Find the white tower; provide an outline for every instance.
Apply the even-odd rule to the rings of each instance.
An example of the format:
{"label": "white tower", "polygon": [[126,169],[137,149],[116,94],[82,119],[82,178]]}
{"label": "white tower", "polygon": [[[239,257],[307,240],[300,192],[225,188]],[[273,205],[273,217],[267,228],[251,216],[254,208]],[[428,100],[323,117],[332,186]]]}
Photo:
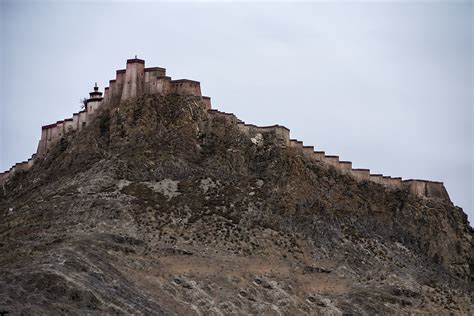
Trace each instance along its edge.
{"label": "white tower", "polygon": [[102,94],[103,93],[98,91],[98,89],[99,89],[96,82],[94,88],[94,91],[89,93],[90,97],[90,98],[85,101],[85,105],[86,109],[88,115],[92,114],[96,111],[100,104],[103,99]]}

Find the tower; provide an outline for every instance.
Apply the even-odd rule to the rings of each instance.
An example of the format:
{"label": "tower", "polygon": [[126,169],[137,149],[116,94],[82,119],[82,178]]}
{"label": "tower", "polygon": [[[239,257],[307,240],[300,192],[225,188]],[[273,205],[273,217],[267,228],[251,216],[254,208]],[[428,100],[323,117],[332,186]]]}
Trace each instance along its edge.
{"label": "tower", "polygon": [[123,84],[123,88],[121,97],[121,101],[124,101],[130,98],[135,97],[140,94],[144,92],[144,82],[145,64],[144,60],[136,58],[132,59],[128,59],[125,72],[125,76]]}
{"label": "tower", "polygon": [[100,104],[103,99],[102,94],[103,93],[98,91],[98,89],[99,89],[96,82],[94,88],[94,91],[89,93],[90,97],[85,102],[85,108],[88,114],[92,114],[96,111]]}

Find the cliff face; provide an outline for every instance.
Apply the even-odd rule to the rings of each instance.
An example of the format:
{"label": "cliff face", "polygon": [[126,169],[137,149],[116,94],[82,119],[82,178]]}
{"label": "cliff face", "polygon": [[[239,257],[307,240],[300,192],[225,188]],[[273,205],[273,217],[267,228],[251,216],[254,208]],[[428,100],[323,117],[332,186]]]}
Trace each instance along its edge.
{"label": "cliff face", "polygon": [[69,133],[28,171],[16,173],[0,194],[1,273],[0,284],[0,308],[13,313],[84,313],[88,312],[190,314],[389,314],[418,312],[472,314],[473,246],[473,233],[463,212],[446,198],[420,198],[401,190],[388,190],[374,182],[358,182],[327,164],[307,158],[301,150],[284,147],[271,131],[250,139],[232,121],[204,109],[197,99],[172,96],[142,96],[102,108],[89,126],[81,131]]}

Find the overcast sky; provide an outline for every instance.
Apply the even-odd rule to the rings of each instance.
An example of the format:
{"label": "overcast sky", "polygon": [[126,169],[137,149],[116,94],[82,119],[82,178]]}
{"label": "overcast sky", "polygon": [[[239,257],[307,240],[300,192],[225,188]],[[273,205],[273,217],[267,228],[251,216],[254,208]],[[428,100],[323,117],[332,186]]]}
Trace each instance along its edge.
{"label": "overcast sky", "polygon": [[126,60],[137,54],[149,66],[162,66],[174,79],[185,78],[200,81],[203,94],[211,96],[214,109],[234,113],[245,122],[259,125],[282,124],[291,129],[291,137],[352,162],[354,166],[386,175],[443,181],[454,203],[462,207],[473,222],[473,2],[381,2],[297,3],[160,3],[144,2],[136,6],[126,2],[33,2],[0,0],[1,39],[0,44],[0,169],[4,170],[35,153],[42,126],[70,116],[80,108],[79,100],[87,95],[96,80],[102,89],[115,75],[115,70],[124,68]]}

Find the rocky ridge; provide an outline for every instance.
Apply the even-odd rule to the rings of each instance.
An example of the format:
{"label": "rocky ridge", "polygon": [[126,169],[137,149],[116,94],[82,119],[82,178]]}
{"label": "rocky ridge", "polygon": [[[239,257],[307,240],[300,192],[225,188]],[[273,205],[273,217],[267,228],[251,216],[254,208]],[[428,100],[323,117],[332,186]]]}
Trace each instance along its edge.
{"label": "rocky ridge", "polygon": [[121,313],[221,315],[226,314],[397,314],[401,313],[472,314],[473,248],[473,232],[464,213],[447,199],[415,197],[402,190],[389,190],[373,182],[359,182],[324,163],[309,159],[299,150],[281,145],[273,133],[260,133],[258,143],[241,132],[235,122],[205,109],[197,98],[172,95],[142,95],[118,104],[111,104],[101,109],[90,125],[81,131],[68,133],[28,171],[16,173],[0,193],[1,253],[0,308],[13,313]]}

